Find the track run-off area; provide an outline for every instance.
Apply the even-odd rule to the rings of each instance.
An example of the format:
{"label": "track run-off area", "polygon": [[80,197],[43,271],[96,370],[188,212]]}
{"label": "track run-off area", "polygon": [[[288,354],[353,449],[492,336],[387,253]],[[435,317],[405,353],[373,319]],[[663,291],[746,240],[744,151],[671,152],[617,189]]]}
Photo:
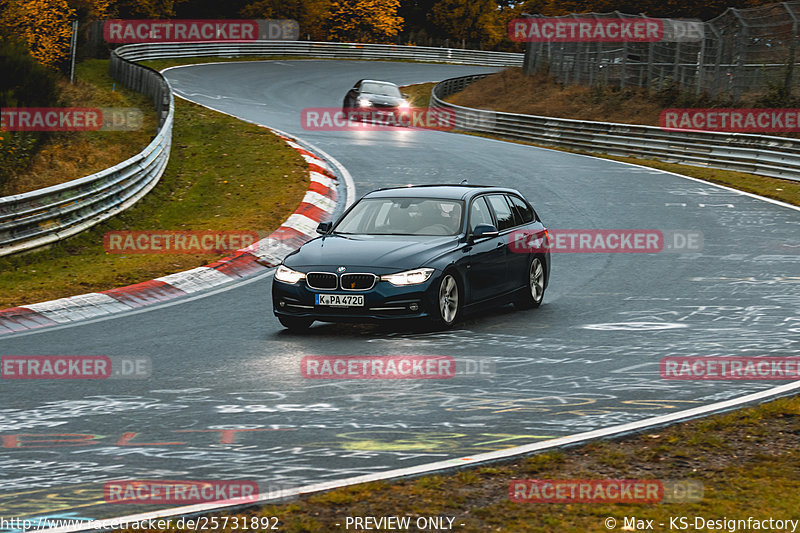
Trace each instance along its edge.
{"label": "track run-off area", "polygon": [[[76,325],[0,337],[0,354],[143,356],[152,360],[152,376],[137,380],[0,380],[0,517],[106,518],[159,508],[104,503],[103,483],[113,480],[254,480],[262,493],[468,456],[664,415],[762,391],[786,382],[662,380],[658,363],[666,356],[792,356],[800,351],[800,210],[779,203],[649,168],[451,132],[399,128],[391,131],[305,131],[299,122],[303,108],[340,106],[345,93],[358,79],[371,78],[405,85],[497,70],[483,67],[368,61],[283,60],[195,65],[165,71],[176,95],[226,113],[298,136],[337,160],[352,174],[356,197],[378,187],[461,182],[512,187],[526,195],[549,228],[689,230],[703,232],[703,250],[690,253],[554,253],[550,283],[543,307],[534,310],[492,309],[470,316],[449,331],[425,332],[394,325],[316,325],[304,334],[288,333],[272,315],[269,273],[203,295]],[[306,355],[385,355],[443,355],[490,365],[491,373],[440,380],[316,380],[303,378],[299,362]]]}

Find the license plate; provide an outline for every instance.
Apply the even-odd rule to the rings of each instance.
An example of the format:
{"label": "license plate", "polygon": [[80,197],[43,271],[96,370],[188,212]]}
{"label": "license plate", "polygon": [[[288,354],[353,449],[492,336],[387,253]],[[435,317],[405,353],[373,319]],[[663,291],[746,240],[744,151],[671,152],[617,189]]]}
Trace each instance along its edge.
{"label": "license plate", "polygon": [[315,305],[321,305],[343,307],[353,307],[364,306],[364,295],[333,294],[315,294]]}

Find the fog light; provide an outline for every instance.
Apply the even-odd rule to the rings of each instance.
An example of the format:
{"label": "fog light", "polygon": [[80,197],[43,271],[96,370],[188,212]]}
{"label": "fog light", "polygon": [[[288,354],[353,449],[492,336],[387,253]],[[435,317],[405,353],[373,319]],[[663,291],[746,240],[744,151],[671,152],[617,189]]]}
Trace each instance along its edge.
{"label": "fog light", "polygon": [[416,303],[413,303],[409,305],[409,309],[414,312],[418,311],[419,307],[420,306]]}
{"label": "fog light", "polygon": [[279,307],[284,308],[286,304],[286,302],[284,301],[280,301],[279,303]]}

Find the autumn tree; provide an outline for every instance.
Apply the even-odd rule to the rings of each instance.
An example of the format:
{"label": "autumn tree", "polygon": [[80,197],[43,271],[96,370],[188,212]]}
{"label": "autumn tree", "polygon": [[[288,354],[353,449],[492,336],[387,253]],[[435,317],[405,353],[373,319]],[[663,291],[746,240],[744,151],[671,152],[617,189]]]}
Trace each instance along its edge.
{"label": "autumn tree", "polygon": [[356,42],[379,43],[387,42],[402,30],[403,18],[397,15],[401,0],[334,0],[328,22],[328,35],[333,40],[343,42]]}
{"label": "autumn tree", "polygon": [[75,17],[75,11],[68,5],[66,0],[0,0],[0,24],[23,41],[29,49],[32,56],[43,65],[53,67],[68,57],[71,34],[71,22]]}
{"label": "autumn tree", "polygon": [[68,0],[69,5],[77,12],[80,20],[101,20],[109,18],[113,15],[116,5],[116,0]]}
{"label": "autumn tree", "polygon": [[[57,74],[32,57],[25,43],[8,34],[8,28],[0,28],[0,98],[0,108],[13,107],[33,107],[56,106],[62,103],[57,82]],[[5,132],[0,129],[0,190],[13,175],[26,169],[31,157],[35,154],[48,134],[44,132]]]}
{"label": "autumn tree", "polygon": [[188,0],[121,0],[119,6],[120,14],[124,17],[136,17],[152,19],[164,19],[176,17],[176,7],[180,4]]}
{"label": "autumn tree", "polygon": [[415,31],[423,31],[430,34],[436,30],[429,19],[429,15],[434,5],[438,0],[402,0],[398,13],[404,20],[404,32]]}
{"label": "autumn tree", "polygon": [[251,19],[292,19],[297,21],[300,27],[301,35],[308,35],[315,40],[324,40],[326,35],[325,29],[332,5],[330,0],[258,0],[244,7],[239,13],[241,17]]}
{"label": "autumn tree", "polygon": [[430,15],[430,19],[443,36],[456,40],[479,41],[486,46],[493,46],[502,39],[506,31],[499,17],[499,5],[493,0],[440,0],[434,5]]}

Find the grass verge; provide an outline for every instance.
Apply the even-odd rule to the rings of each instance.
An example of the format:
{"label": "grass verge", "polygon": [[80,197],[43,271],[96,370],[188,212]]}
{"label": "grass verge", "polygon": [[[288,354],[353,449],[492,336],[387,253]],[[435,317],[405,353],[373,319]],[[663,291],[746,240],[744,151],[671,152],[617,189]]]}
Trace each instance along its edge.
{"label": "grass verge", "polygon": [[[508,462],[462,470],[453,474],[428,476],[392,483],[384,482],[368,483],[303,497],[280,505],[269,505],[249,511],[221,516],[238,517],[240,522],[257,517],[278,517],[279,529],[288,533],[358,531],[363,529],[345,526],[346,517],[408,516],[413,518],[437,516],[454,518],[452,530],[466,533],[490,531],[521,532],[596,532],[633,529],[624,527],[624,517],[652,520],[657,530],[670,530],[670,518],[685,517],[692,526],[696,517],[708,519],[796,519],[800,501],[800,455],[796,440],[800,427],[800,397],[791,397],[611,441],[603,441],[564,450],[538,454]],[[565,480],[590,479],[689,480],[703,484],[702,498],[694,502],[617,504],[601,503],[516,503],[509,499],[509,483],[516,479],[542,479]],[[614,528],[608,528],[605,521],[609,516],[617,520]],[[689,531],[710,529],[689,527]],[[235,531],[229,527],[217,531]]]}
{"label": "grass verge", "polygon": [[103,234],[111,230],[181,230],[258,231],[265,235],[278,227],[299,203],[308,185],[307,165],[297,152],[268,130],[176,98],[176,109],[172,149],[169,164],[158,185],[135,206],[109,221],[49,248],[20,255],[0,258],[0,308],[15,306],[122,286],[203,265],[223,256],[210,254],[128,255],[107,254],[103,247]]}
{"label": "grass verge", "polygon": [[138,108],[143,114],[142,128],[130,131],[93,131],[52,133],[48,139],[32,158],[25,172],[13,174],[0,190],[0,196],[18,194],[54,185],[86,176],[112,166],[139,153],[151,140],[157,128],[157,118],[151,102],[146,96],[119,86],[112,90],[113,80],[108,73],[108,61],[90,60],[76,65],[76,82],[72,85],[63,80],[59,82],[61,96],[66,107],[105,107]]}
{"label": "grass verge", "polygon": [[[680,91],[674,84],[654,89],[634,87],[619,88],[598,82],[591,86],[579,85],[563,85],[547,74],[525,75],[521,68],[508,68],[469,85],[466,89],[447,99],[458,105],[515,113],[595,121],[601,121],[658,126],[661,111],[666,108],[797,108],[798,102],[795,98],[783,99],[777,87],[743,94],[737,102],[731,96],[723,94],[713,99],[705,93],[697,95],[692,91]],[[770,134],[781,136],[798,137],[797,132]]]}

